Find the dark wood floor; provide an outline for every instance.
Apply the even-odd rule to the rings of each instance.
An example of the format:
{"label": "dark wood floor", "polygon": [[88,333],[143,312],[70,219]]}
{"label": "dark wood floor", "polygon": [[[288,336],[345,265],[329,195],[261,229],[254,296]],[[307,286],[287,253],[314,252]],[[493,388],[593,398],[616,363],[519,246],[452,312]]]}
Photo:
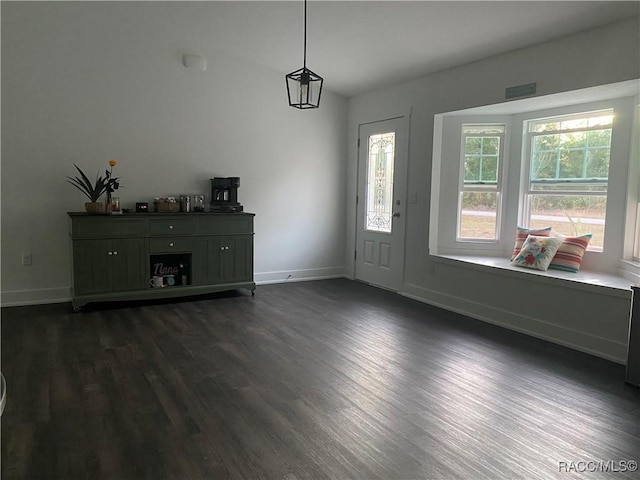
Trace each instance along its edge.
{"label": "dark wood floor", "polygon": [[[369,479],[432,478],[495,479],[604,478],[604,473],[579,472],[595,465],[578,462],[604,461],[620,471],[620,461],[640,460],[640,390],[624,384],[624,367],[425,305],[348,279],[260,286],[254,297],[242,292],[171,303],[105,306],[74,314],[68,305],[2,309],[2,370],[8,383],[8,401],[2,420],[2,479],[224,479],[228,478],[311,479]],[[638,472],[609,473],[611,479],[638,478]]]}

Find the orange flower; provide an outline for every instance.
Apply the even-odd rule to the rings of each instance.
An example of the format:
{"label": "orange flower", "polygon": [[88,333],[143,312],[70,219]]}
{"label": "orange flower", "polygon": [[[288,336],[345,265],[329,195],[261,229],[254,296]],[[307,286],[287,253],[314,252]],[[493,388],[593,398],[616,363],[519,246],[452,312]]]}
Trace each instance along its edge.
{"label": "orange flower", "polygon": [[110,165],[108,166],[115,167],[117,165],[117,161],[112,159],[113,160],[109,160],[108,164]]}

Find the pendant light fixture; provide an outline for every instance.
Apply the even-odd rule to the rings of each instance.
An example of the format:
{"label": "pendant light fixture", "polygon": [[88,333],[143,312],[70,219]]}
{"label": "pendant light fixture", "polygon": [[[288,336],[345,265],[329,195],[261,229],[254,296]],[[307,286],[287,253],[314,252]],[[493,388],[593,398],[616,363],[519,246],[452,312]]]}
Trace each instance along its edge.
{"label": "pendant light fixture", "polygon": [[304,52],[303,67],[286,75],[286,80],[289,103],[290,106],[301,109],[318,108],[320,100],[323,78],[313,72],[306,67],[306,48],[307,6],[307,0],[304,0]]}

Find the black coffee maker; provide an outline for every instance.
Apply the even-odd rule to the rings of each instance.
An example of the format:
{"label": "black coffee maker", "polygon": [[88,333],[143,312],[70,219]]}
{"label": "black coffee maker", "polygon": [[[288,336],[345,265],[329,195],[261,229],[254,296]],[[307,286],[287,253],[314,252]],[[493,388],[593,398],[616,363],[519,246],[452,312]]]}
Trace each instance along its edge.
{"label": "black coffee maker", "polygon": [[244,207],[239,203],[237,194],[240,183],[240,177],[216,177],[211,180],[212,195],[211,196],[211,212],[223,212],[227,213],[242,212]]}

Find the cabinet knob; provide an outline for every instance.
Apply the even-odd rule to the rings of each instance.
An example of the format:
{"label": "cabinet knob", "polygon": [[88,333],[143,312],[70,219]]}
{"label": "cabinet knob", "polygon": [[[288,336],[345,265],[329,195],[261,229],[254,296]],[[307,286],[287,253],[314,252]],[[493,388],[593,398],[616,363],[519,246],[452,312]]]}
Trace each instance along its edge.
{"label": "cabinet knob", "polygon": [[114,250],[113,255],[118,255],[118,253],[119,252],[115,251]]}
{"label": "cabinet knob", "polygon": [[227,246],[226,245],[225,250],[229,250],[229,247]]}
{"label": "cabinet knob", "polygon": [[174,245],[173,241],[172,243],[171,241],[169,244],[169,247],[173,247]]}
{"label": "cabinet knob", "polygon": [[167,227],[171,230],[175,227],[173,225],[169,225],[169,227]]}
{"label": "cabinet knob", "polygon": [[225,248],[226,247],[222,246],[220,248],[221,251],[225,250]]}
{"label": "cabinet knob", "polygon": [[109,256],[113,255],[113,252],[109,251],[108,254]]}

